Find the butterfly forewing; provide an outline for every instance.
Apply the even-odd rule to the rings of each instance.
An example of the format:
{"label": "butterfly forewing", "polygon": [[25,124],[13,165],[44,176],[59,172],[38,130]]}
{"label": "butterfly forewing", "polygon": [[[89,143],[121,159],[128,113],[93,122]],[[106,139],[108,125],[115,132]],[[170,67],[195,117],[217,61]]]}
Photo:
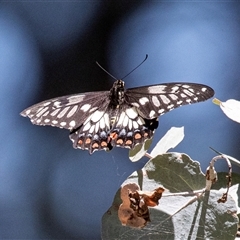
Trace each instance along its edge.
{"label": "butterfly forewing", "polygon": [[48,100],[34,105],[24,110],[21,115],[25,117],[29,117],[32,123],[38,125],[49,125],[54,126],[71,130],[80,126],[89,115],[96,111],[100,109],[104,111],[107,107],[108,103],[107,99],[109,93],[105,91],[103,92],[91,92],[83,94],[78,94],[61,97]]}
{"label": "butterfly forewing", "polygon": [[126,92],[126,101],[137,107],[144,117],[150,119],[155,118],[163,114],[176,108],[181,106],[199,102],[204,101],[210,98],[214,95],[213,89],[207,86],[202,84],[190,83],[166,83],[159,85],[154,85],[141,87],[128,89]]}

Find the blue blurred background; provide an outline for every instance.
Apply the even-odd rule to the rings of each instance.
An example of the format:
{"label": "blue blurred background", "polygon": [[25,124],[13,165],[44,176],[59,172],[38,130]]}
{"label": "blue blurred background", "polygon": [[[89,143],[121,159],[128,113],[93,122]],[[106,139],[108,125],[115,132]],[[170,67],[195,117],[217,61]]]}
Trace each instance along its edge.
{"label": "blue blurred background", "polygon": [[[129,162],[127,149],[114,149],[110,152],[97,152],[90,156],[87,151],[74,150],[68,136],[68,131],[50,127],[33,126],[28,119],[22,118],[19,114],[23,109],[33,104],[46,99],[85,91],[108,90],[114,81],[95,64],[96,60],[117,78],[123,77],[144,59],[145,55],[149,53],[149,58],[144,64],[125,79],[127,88],[174,81],[183,81],[203,83],[215,88],[216,96],[223,101],[232,98],[240,100],[240,3],[234,2],[228,3],[200,2],[122,1],[112,1],[38,2],[1,2],[0,7],[0,129],[1,133],[0,154],[0,239],[39,239],[43,238],[54,239],[100,239],[101,217],[111,204],[116,191],[128,175],[143,166],[147,159],[143,159],[136,163]],[[177,109],[161,117],[160,126],[155,135],[153,147],[171,126],[185,126],[185,139],[174,151],[186,153],[196,160],[200,162],[204,172],[214,153],[208,148],[211,147],[240,159],[240,125],[227,118],[215,104],[210,101]],[[227,167],[224,162],[218,165],[219,169],[227,171]],[[234,168],[235,172],[240,172],[238,168]]]}

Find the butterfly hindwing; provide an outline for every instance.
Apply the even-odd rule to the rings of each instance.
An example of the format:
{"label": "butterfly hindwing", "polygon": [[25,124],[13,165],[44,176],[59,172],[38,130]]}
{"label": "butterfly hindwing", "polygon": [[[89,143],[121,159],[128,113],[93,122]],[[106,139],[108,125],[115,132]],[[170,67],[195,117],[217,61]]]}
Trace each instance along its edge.
{"label": "butterfly hindwing", "polygon": [[74,148],[86,149],[91,153],[97,150],[110,150],[114,147],[133,148],[137,144],[142,143],[153,136],[154,131],[157,127],[158,123],[157,119],[153,119],[151,120],[145,119],[141,116],[136,108],[126,104],[124,104],[119,108],[114,110],[114,114],[110,107],[103,111],[98,110],[92,113],[84,122],[78,129],[74,129],[70,134],[70,139],[72,140]]}
{"label": "butterfly hindwing", "polygon": [[72,130],[69,136],[73,143],[73,147],[76,148],[84,149],[89,150],[90,154],[91,153],[97,150],[109,150],[111,149],[111,145],[109,143],[110,122],[109,115],[105,109],[101,110],[97,110],[89,115],[85,120],[82,125],[81,125],[76,129]]}
{"label": "butterfly hindwing", "polygon": [[142,143],[146,140],[152,137],[155,129],[157,128],[158,124],[158,123],[157,119],[153,119],[151,120],[145,119],[140,115],[138,110],[137,108],[130,105],[125,104],[124,107],[119,113],[118,117],[114,126],[111,131],[110,136],[112,140],[111,143],[113,146],[129,148],[133,148],[136,144]]}

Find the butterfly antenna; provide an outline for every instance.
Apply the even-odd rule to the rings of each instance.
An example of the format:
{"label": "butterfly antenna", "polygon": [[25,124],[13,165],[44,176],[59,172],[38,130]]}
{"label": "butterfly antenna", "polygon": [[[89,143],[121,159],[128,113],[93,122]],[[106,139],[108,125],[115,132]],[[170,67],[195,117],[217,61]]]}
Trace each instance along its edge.
{"label": "butterfly antenna", "polygon": [[96,64],[105,72],[114,79],[117,80],[119,80],[111,74],[104,68],[96,61]]}
{"label": "butterfly antenna", "polygon": [[147,60],[148,56],[148,54],[146,54],[145,59],[138,65],[126,75],[122,78],[121,77],[122,80],[128,76],[139,67]]}
{"label": "butterfly antenna", "polygon": [[[146,54],[145,59],[138,65],[126,75],[122,78],[121,77],[122,80],[132,73],[134,71],[139,67],[147,60],[148,56],[148,54]],[[119,80],[111,74],[104,68],[96,61],[96,64],[105,72],[114,79],[117,80]]]}

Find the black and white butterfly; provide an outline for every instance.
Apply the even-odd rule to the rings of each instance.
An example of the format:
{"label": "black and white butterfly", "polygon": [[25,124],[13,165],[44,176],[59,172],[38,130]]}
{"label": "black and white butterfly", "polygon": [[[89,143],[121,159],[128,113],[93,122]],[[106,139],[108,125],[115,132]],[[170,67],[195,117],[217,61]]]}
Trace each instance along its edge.
{"label": "black and white butterfly", "polygon": [[125,89],[123,80],[117,80],[109,91],[90,92],[79,94],[65,96],[44,101],[28,108],[21,112],[22,116],[29,117],[32,123],[38,125],[49,125],[57,127],[70,129],[70,138],[73,143],[73,147],[87,150],[91,153],[97,150],[110,150],[114,147],[132,148],[137,144],[142,143],[146,140],[152,138],[154,131],[158,126],[158,117],[178,107],[207,100],[214,95],[214,90],[208,86],[202,84],[190,83],[169,83]]}

